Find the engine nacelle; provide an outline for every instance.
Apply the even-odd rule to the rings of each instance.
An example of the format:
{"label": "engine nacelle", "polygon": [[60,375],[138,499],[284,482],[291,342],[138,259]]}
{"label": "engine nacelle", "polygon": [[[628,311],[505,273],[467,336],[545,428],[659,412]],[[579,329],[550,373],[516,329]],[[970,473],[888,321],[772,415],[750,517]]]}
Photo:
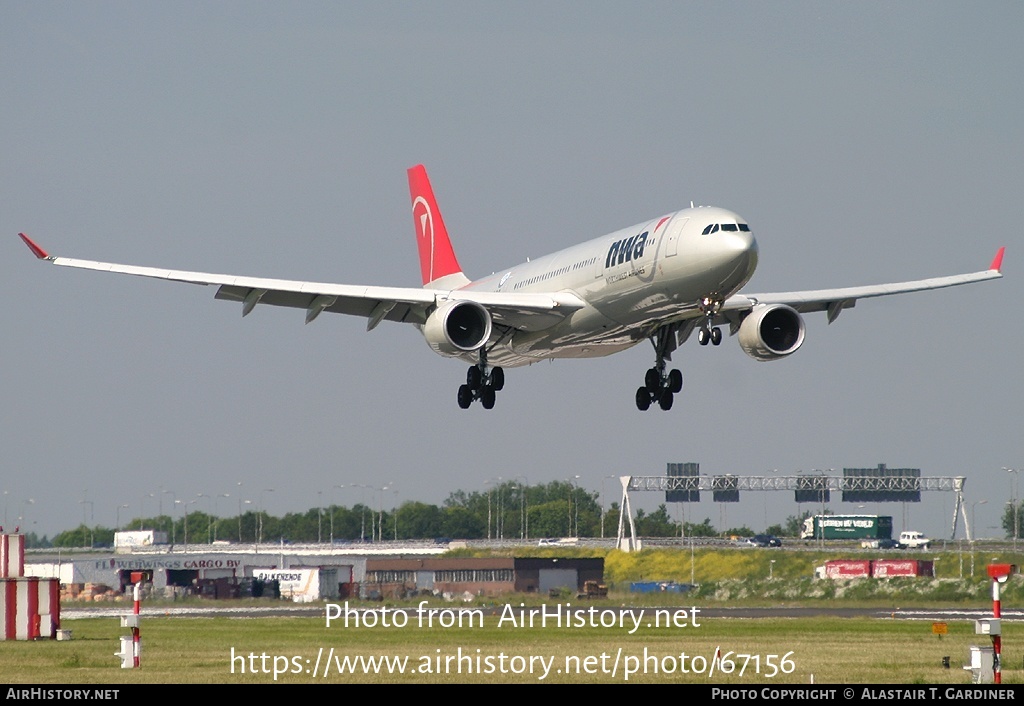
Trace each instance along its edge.
{"label": "engine nacelle", "polygon": [[490,336],[492,328],[492,320],[488,310],[479,303],[463,300],[442,303],[429,315],[422,329],[424,337],[432,349],[441,355],[452,357],[478,349],[486,343]]}
{"label": "engine nacelle", "polygon": [[801,315],[792,307],[782,304],[757,305],[742,322],[738,334],[740,345],[746,354],[759,361],[766,361],[778,359],[794,353],[804,343],[805,327]]}

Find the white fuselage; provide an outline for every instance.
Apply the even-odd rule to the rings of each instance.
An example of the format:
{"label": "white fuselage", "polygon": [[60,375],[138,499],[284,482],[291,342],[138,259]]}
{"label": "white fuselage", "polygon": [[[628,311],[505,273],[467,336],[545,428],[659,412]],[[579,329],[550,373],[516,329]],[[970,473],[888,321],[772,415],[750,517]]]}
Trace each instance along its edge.
{"label": "white fuselage", "polygon": [[[588,304],[554,326],[539,322],[536,331],[518,331],[488,351],[488,359],[492,364],[512,367],[547,358],[572,358],[605,356],[631,346],[652,335],[659,326],[696,315],[701,298],[708,297],[722,301],[738,291],[751,278],[757,263],[757,245],[745,221],[733,212],[712,206],[684,209],[510,268],[467,285],[463,289],[514,293],[571,292]],[[500,329],[492,333],[492,341],[502,336]],[[476,353],[463,356],[466,360],[476,361]]]}

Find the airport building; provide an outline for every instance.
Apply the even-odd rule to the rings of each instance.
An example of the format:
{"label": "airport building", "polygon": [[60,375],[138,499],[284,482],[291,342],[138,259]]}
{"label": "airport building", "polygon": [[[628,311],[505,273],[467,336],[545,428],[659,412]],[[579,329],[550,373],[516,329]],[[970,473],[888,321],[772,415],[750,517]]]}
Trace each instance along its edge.
{"label": "airport building", "polygon": [[26,558],[25,575],[58,579],[66,600],[112,600],[125,595],[127,587],[140,582],[154,595],[168,597],[196,594],[211,598],[277,595],[299,601],[352,597],[391,598],[420,594],[442,594],[450,598],[521,592],[549,592],[562,587],[576,593],[588,581],[603,582],[603,558],[446,558],[439,556],[449,550],[448,544],[407,542],[399,545],[384,544],[238,545],[233,544],[173,545],[155,543],[118,547],[113,550],[33,551]]}

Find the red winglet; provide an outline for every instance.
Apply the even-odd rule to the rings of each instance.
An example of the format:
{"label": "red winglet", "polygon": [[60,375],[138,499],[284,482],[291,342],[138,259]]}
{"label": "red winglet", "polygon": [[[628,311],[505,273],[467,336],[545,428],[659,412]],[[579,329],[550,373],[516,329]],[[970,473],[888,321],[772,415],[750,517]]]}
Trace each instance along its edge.
{"label": "red winglet", "polygon": [[1005,246],[999,248],[990,266],[989,270],[993,270],[1001,272],[1001,268],[1005,247]]}
{"label": "red winglet", "polygon": [[20,237],[38,259],[45,259],[49,258],[48,253],[34,242],[26,235],[23,233],[19,233]]}

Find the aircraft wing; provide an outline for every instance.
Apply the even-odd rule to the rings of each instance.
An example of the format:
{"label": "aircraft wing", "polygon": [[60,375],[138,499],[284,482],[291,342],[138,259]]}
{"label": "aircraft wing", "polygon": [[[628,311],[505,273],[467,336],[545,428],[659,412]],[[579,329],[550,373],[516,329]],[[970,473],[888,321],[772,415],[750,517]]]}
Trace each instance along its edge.
{"label": "aircraft wing", "polygon": [[842,310],[854,307],[858,299],[884,296],[943,288],[1002,278],[1001,267],[1005,247],[1000,247],[987,270],[971,273],[896,283],[832,289],[772,293],[738,294],[731,297],[724,303],[721,312],[725,319],[732,322],[730,314],[747,311],[760,304],[785,304],[802,313],[826,311],[830,323],[836,319]]}
{"label": "aircraft wing", "polygon": [[512,328],[538,330],[553,324],[586,304],[572,293],[532,294],[515,294],[469,290],[439,290],[414,288],[350,285],[261,278],[136,266],[51,256],[25,234],[18,234],[37,257],[59,266],[124,274],[202,285],[220,285],[214,298],[242,302],[242,316],[247,315],[259,304],[306,309],[305,322],[310,323],[323,311],[360,316],[368,319],[367,330],[372,330],[383,320],[422,324],[435,304],[448,300],[471,300],[487,308],[496,322]]}

